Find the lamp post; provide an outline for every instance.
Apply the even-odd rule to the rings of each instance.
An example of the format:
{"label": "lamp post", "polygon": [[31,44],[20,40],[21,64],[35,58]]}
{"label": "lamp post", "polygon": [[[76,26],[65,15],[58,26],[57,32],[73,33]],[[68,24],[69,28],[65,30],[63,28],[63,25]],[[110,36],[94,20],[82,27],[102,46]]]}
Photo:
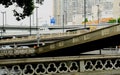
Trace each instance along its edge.
{"label": "lamp post", "polygon": [[38,29],[38,8],[40,8],[36,6],[35,9],[36,7],[36,32]]}
{"label": "lamp post", "polygon": [[100,22],[99,19],[99,4],[97,5],[98,9],[98,14],[97,12],[98,18],[98,26]]}
{"label": "lamp post", "polygon": [[31,15],[30,17],[30,37],[31,35]]}
{"label": "lamp post", "polygon": [[63,15],[63,34],[64,32],[64,13]]}
{"label": "lamp post", "polygon": [[59,25],[60,17],[60,15],[57,15],[57,25]]}
{"label": "lamp post", "polygon": [[64,11],[63,16],[63,34],[64,32],[64,25],[67,24],[67,13],[68,12]]}
{"label": "lamp post", "polygon": [[4,27],[6,23],[5,24],[6,20],[5,22],[6,18],[6,12],[1,12],[3,17],[3,25],[1,31],[1,40],[2,38],[2,33],[6,31],[5,30]]}
{"label": "lamp post", "polygon": [[64,11],[65,17],[64,15],[65,19],[64,17],[65,21],[65,24],[67,24],[67,11]]}
{"label": "lamp post", "polygon": [[2,28],[4,33],[5,31],[4,27],[6,23],[5,24],[6,20],[5,22],[6,18],[6,12],[1,12],[3,16],[3,27]]}
{"label": "lamp post", "polygon": [[[84,21],[86,20],[86,0],[84,0]],[[86,27],[86,22],[84,22],[84,26],[85,29]]]}
{"label": "lamp post", "polygon": [[37,38],[37,47],[39,47],[40,36],[39,32],[38,23],[38,8],[40,8],[36,6],[35,9],[36,7],[36,26]]}
{"label": "lamp post", "polygon": [[51,16],[49,16],[50,18],[50,26],[51,24]]}
{"label": "lamp post", "polygon": [[[100,13],[100,8],[99,10],[100,4],[100,0],[99,1],[97,6],[98,8],[98,13],[97,11],[98,21],[98,26],[100,22],[99,16],[100,17],[99,15]],[[100,50],[100,56],[102,53],[101,48]]]}

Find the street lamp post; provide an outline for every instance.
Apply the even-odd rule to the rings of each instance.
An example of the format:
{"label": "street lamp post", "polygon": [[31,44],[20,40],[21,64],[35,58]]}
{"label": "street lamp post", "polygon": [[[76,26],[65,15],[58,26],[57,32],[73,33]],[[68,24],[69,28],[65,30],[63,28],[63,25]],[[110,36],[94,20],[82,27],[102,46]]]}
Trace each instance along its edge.
{"label": "street lamp post", "polygon": [[65,21],[65,24],[67,24],[67,11],[64,11],[65,17],[64,15],[65,19],[64,17]]}
{"label": "street lamp post", "polygon": [[68,12],[64,11],[63,16],[63,34],[64,32],[64,25],[67,24],[67,13]]}
{"label": "street lamp post", "polygon": [[[86,0],[84,0],[84,21],[86,20]],[[84,26],[85,29],[86,27],[86,22],[84,22]]]}
{"label": "street lamp post", "polygon": [[[100,0],[99,1],[99,2],[97,6],[98,8],[98,14],[97,12],[98,20],[98,26],[100,22],[100,21],[99,17],[100,19],[99,13],[100,15],[100,8],[99,10],[100,4]],[[100,56],[102,53],[101,48],[100,50]]]}
{"label": "street lamp post", "polygon": [[98,14],[97,12],[98,18],[98,26],[100,22],[99,19],[99,4],[97,5],[98,9]]}
{"label": "street lamp post", "polygon": [[5,17],[6,12],[1,12],[3,15],[3,28],[2,26],[3,32],[5,31],[4,28],[5,24],[6,20],[5,22],[6,18],[5,20],[6,15]]}
{"label": "street lamp post", "polygon": [[36,26],[37,38],[37,47],[39,47],[40,37],[38,25],[38,8],[40,8],[36,6],[35,9],[36,7]]}
{"label": "street lamp post", "polygon": [[31,35],[31,15],[30,17],[30,37]]}
{"label": "street lamp post", "polygon": [[59,25],[59,24],[60,18],[59,20],[60,15],[57,15],[57,25]]}
{"label": "street lamp post", "polygon": [[6,23],[5,24],[6,20],[5,22],[6,18],[6,12],[1,12],[3,17],[3,25],[1,31],[1,40],[2,38],[2,33],[6,31],[5,30],[4,27]]}
{"label": "street lamp post", "polygon": [[38,29],[38,8],[40,8],[36,6],[35,9],[36,7],[36,32]]}
{"label": "street lamp post", "polygon": [[50,18],[50,26],[51,24],[51,16],[49,16]]}
{"label": "street lamp post", "polygon": [[63,15],[63,34],[64,32],[64,13]]}

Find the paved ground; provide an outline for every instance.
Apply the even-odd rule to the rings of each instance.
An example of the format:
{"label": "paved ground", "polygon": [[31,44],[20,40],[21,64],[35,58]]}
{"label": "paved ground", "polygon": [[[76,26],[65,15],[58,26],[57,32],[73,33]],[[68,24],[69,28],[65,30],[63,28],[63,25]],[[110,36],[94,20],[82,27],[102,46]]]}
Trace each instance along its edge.
{"label": "paved ground", "polygon": [[[119,55],[120,54],[120,50],[101,50],[101,54],[106,55]],[[97,50],[93,51],[82,53],[83,54],[100,54],[100,50]]]}

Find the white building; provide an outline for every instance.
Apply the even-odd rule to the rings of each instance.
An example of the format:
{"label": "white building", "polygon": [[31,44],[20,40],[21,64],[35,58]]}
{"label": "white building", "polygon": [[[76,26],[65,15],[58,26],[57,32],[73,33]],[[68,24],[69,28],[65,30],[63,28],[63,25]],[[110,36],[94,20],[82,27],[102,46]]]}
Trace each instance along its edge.
{"label": "white building", "polygon": [[116,19],[120,17],[120,0],[116,0],[114,1],[113,2],[113,15],[115,19]]}

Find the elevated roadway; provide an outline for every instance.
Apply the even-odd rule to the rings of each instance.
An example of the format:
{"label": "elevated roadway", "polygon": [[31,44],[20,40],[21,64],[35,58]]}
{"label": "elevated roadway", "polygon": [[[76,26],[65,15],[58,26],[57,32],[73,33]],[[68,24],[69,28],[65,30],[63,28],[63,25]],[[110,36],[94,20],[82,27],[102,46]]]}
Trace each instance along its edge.
{"label": "elevated roadway", "polygon": [[63,33],[59,33],[47,34],[43,35],[45,34],[38,36],[34,35],[32,36],[28,36],[19,38],[15,37],[17,38],[7,39],[1,39],[0,41],[0,45],[5,45],[17,43],[15,44],[23,44],[28,43],[29,46],[29,43],[37,42],[38,38],[40,41],[41,42],[42,42],[46,43],[51,41],[51,43],[55,41],[62,40],[62,39],[66,39],[82,34],[88,32],[88,30],[81,30],[79,31],[69,32]]}
{"label": "elevated roadway", "polygon": [[[69,56],[74,55],[80,55],[80,53],[91,51],[99,49],[106,47],[119,45],[120,44],[119,40],[120,42],[120,24],[117,24],[107,27],[96,30],[89,32],[87,32],[83,34],[79,34],[74,36],[72,34],[72,37],[66,39],[60,40],[56,42],[46,45],[40,47],[35,49],[33,49],[33,51],[29,53],[29,49],[23,50],[25,49],[21,49],[5,50],[0,51],[1,54],[0,55],[4,56],[9,55],[9,52],[11,53],[10,55],[14,55],[18,54],[18,55],[22,53],[23,56],[25,54],[21,52],[24,52],[22,51],[28,52],[26,53],[30,55],[32,54],[36,54],[38,56],[66,56],[71,55]],[[26,40],[21,40],[21,42],[24,41]],[[70,33],[69,37],[71,35]],[[20,42],[19,40],[18,42]],[[19,53],[16,53],[17,52]]]}
{"label": "elevated roadway", "polygon": [[58,42],[56,42],[52,44],[38,48],[37,50],[36,48],[36,53],[40,54],[41,56],[43,53],[43,56],[49,56],[54,55],[52,56],[66,55],[64,56],[69,55],[79,55],[81,53],[94,50],[100,49],[106,47],[119,45],[120,44],[119,40],[120,42],[120,24],[115,24],[117,25],[113,25],[108,27],[103,28],[90,32],[83,34],[78,35],[74,37],[68,39],[62,40]]}
{"label": "elevated roadway", "polygon": [[[8,38],[12,38],[13,36],[20,37],[25,36],[36,35],[38,31],[38,28],[35,27],[37,26],[18,26],[20,25],[16,26],[18,25],[14,26],[10,25],[5,25],[4,28],[1,24],[0,29],[0,37],[1,39]],[[56,33],[60,32],[58,33],[63,33],[63,29],[65,33],[67,31],[65,30],[74,29],[82,29],[80,30],[84,29],[83,25],[71,25],[73,26],[69,25],[71,26],[67,25],[69,26],[64,26],[64,27],[60,25],[61,26],[53,25],[55,26],[52,25],[50,26],[39,26],[39,28],[40,28],[44,29],[40,31],[42,35],[43,34]]]}

